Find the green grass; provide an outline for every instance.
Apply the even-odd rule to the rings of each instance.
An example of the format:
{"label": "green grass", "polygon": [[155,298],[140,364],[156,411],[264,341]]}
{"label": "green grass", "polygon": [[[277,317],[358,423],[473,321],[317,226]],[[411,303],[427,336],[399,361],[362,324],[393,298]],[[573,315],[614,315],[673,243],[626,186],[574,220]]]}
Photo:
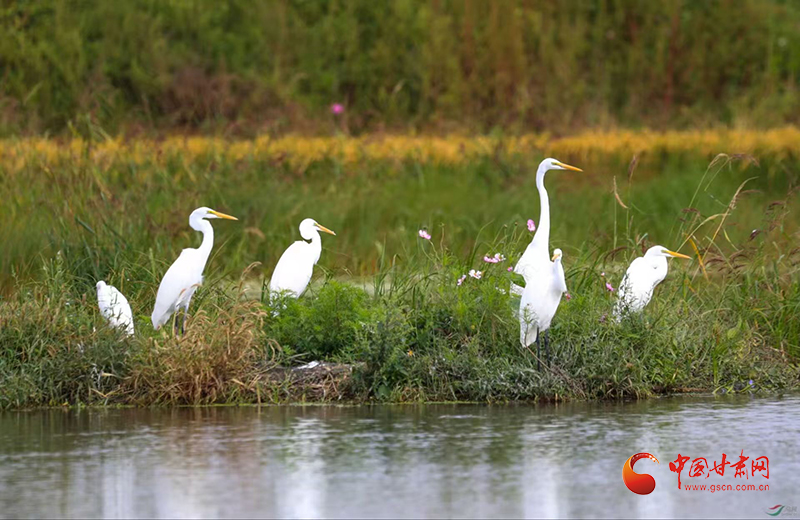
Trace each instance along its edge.
{"label": "green grass", "polygon": [[[538,221],[538,198],[532,176],[533,166],[507,156],[458,168],[416,163],[370,163],[346,171],[334,161],[322,161],[299,173],[285,165],[254,162],[218,163],[209,158],[140,166],[87,164],[80,159],[53,166],[31,162],[20,172],[3,172],[0,190],[6,217],[0,231],[3,297],[0,301],[0,407],[72,404],[174,404],[272,402],[303,399],[406,400],[485,400],[642,397],[676,391],[779,391],[797,386],[800,349],[800,249],[798,245],[797,160],[766,158],[761,161],[672,157],[646,157],[629,179],[626,159],[609,157],[584,165],[585,175],[551,172],[547,179],[552,211],[551,247],[562,247],[571,299],[563,301],[551,329],[553,364],[539,372],[532,352],[519,348],[515,302],[495,289],[511,281],[507,272],[532,237],[523,224],[529,217]],[[160,278],[182,248],[199,244],[199,235],[188,228],[188,213],[204,204],[240,217],[240,222],[215,221],[216,243],[185,337],[153,330],[148,320]],[[276,315],[259,289],[285,247],[298,238],[297,224],[308,215],[339,233],[325,239],[315,284],[302,299],[282,302]],[[694,256],[694,261],[671,261],[670,273],[644,314],[615,325],[607,319],[614,302],[604,283],[618,285],[628,261],[656,242]],[[305,392],[273,377],[275,368],[319,359],[356,365],[352,376],[328,394]],[[136,319],[137,336],[125,339],[105,326],[97,310],[93,284],[101,278],[118,287],[130,300]],[[483,263],[482,256],[500,251],[509,259],[500,265]],[[455,282],[471,268],[484,270],[484,279]],[[434,236],[430,242],[416,236],[422,226]],[[617,176],[618,194],[624,208],[612,193],[612,177]],[[700,267],[689,236],[705,258]]]}

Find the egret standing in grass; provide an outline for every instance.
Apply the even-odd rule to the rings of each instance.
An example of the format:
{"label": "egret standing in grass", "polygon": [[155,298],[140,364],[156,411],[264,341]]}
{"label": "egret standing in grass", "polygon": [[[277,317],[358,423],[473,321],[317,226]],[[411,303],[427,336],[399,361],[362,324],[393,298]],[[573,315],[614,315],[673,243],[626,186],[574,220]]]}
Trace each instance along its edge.
{"label": "egret standing in grass", "polygon": [[[535,341],[537,345],[537,367],[540,367],[541,351],[541,341],[545,342],[545,356],[549,361],[549,340],[547,332],[561,300],[562,295],[567,292],[564,270],[562,264],[562,253],[561,249],[556,249],[546,269],[533,272],[535,277],[525,276],[526,284],[521,296],[519,316],[520,322],[520,342],[524,348],[528,348]],[[544,340],[540,339],[544,334]]]}
{"label": "egret standing in grass", "polygon": [[625,312],[640,312],[651,300],[655,287],[664,280],[668,271],[668,258],[678,258],[689,259],[689,256],[671,251],[659,245],[648,249],[643,257],[636,258],[628,268],[618,290],[618,297],[614,310],[614,318],[619,321]]}
{"label": "egret standing in grass", "polygon": [[[539,193],[540,203],[540,214],[538,226],[531,242],[514,268],[514,272],[526,278],[526,285],[528,278],[536,279],[538,272],[547,272],[550,267],[549,249],[550,219],[549,197],[544,185],[545,173],[550,170],[570,170],[580,172],[583,171],[579,168],[565,164],[555,159],[547,158],[540,163],[536,176],[536,186]],[[521,294],[522,288],[512,284],[512,293]]]}
{"label": "egret standing in grass", "polygon": [[287,248],[277,263],[270,281],[269,288],[271,293],[282,293],[295,298],[301,296],[306,289],[312,277],[313,269],[321,256],[321,238],[319,232],[320,231],[336,236],[335,232],[317,223],[314,219],[308,218],[300,222],[299,231],[303,240],[295,242]]}
{"label": "egret standing in grass", "polygon": [[213,227],[207,219],[219,219],[238,220],[237,218],[216,211],[206,207],[200,207],[192,212],[189,219],[189,224],[192,229],[202,232],[203,238],[200,248],[186,248],[169,268],[161,281],[157,294],[155,305],[151,318],[154,328],[158,329],[179,309],[183,309],[184,315],[181,327],[181,333],[185,328],[186,318],[191,298],[203,280],[203,272],[213,246],[214,238]]}
{"label": "egret standing in grass", "polygon": [[134,333],[134,328],[132,312],[128,301],[122,293],[113,286],[105,283],[105,281],[98,281],[96,286],[98,305],[102,315],[112,327],[119,328],[123,330],[127,335],[132,336]]}

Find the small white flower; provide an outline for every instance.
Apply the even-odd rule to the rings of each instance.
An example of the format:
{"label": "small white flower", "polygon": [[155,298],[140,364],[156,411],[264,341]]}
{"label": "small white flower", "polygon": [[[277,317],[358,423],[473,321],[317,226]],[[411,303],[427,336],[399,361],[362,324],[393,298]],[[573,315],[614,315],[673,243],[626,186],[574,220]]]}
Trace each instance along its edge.
{"label": "small white flower", "polygon": [[473,269],[472,268],[469,272],[469,276],[470,276],[476,279],[481,279],[483,274],[481,271]]}

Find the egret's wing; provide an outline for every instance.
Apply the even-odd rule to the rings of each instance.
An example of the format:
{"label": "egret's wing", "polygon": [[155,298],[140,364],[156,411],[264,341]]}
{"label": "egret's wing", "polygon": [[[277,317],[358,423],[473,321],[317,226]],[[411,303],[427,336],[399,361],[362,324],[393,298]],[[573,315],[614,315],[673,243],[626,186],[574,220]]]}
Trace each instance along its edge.
{"label": "egret's wing", "polygon": [[201,283],[202,277],[198,278],[194,264],[194,257],[197,253],[196,249],[187,248],[183,250],[179,256],[166,272],[160,283],[153,312],[151,318],[153,326],[157,329],[166,322],[175,310],[177,304],[185,292],[190,290],[192,286]]}
{"label": "egret's wing", "polygon": [[270,279],[270,291],[278,293],[286,291],[298,297],[305,291],[312,277],[314,264],[309,243],[302,241],[297,241],[288,247],[279,260]]}
{"label": "egret's wing", "polygon": [[532,262],[522,265],[518,262],[515,272],[523,276],[526,286],[531,283],[542,283],[543,280],[549,280],[552,276],[552,263],[549,259],[543,260],[536,258]]}
{"label": "egret's wing", "polygon": [[614,313],[619,314],[625,309],[633,312],[637,312],[643,309],[650,300],[654,286],[660,281],[658,272],[650,266],[643,256],[634,260],[629,267],[618,289],[618,301]]}
{"label": "egret's wing", "polygon": [[567,291],[563,266],[548,261],[546,266],[537,262],[534,273],[528,272],[526,283],[520,302],[519,316],[521,328],[521,342],[526,346],[535,341],[538,333],[548,329],[560,303],[563,292]]}
{"label": "egret's wing", "polygon": [[519,260],[514,268],[514,272],[525,277],[529,276],[538,269],[550,264],[550,258],[546,248],[542,248],[542,244],[532,240]]}
{"label": "egret's wing", "polygon": [[98,303],[101,313],[111,326],[116,327],[123,328],[128,335],[134,335],[133,315],[129,303],[123,294],[113,286],[105,284],[97,288]]}

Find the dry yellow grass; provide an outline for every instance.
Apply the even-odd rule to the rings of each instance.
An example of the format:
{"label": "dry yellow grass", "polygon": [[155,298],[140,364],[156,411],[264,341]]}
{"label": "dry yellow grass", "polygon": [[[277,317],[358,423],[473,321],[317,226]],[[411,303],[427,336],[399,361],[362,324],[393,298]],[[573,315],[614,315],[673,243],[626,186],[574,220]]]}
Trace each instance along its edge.
{"label": "dry yellow grass", "polygon": [[575,136],[558,138],[533,134],[503,137],[473,137],[453,135],[444,137],[390,135],[355,137],[313,137],[291,136],[276,138],[265,136],[249,140],[229,140],[211,137],[172,137],[157,141],[112,139],[90,144],[77,138],[66,142],[37,138],[6,140],[0,141],[0,166],[8,172],[18,171],[30,161],[51,164],[88,157],[95,166],[120,161],[137,164],[179,160],[189,162],[199,159],[213,158],[229,161],[252,159],[288,161],[292,166],[301,167],[320,160],[332,159],[347,165],[371,161],[405,161],[457,165],[500,152],[509,155],[550,155],[581,160],[598,155],[616,155],[624,157],[639,153],[689,153],[712,157],[722,150],[780,159],[800,153],[800,128],[791,126],[769,130],[710,130],[657,132],[645,130],[635,131],[586,132]]}

